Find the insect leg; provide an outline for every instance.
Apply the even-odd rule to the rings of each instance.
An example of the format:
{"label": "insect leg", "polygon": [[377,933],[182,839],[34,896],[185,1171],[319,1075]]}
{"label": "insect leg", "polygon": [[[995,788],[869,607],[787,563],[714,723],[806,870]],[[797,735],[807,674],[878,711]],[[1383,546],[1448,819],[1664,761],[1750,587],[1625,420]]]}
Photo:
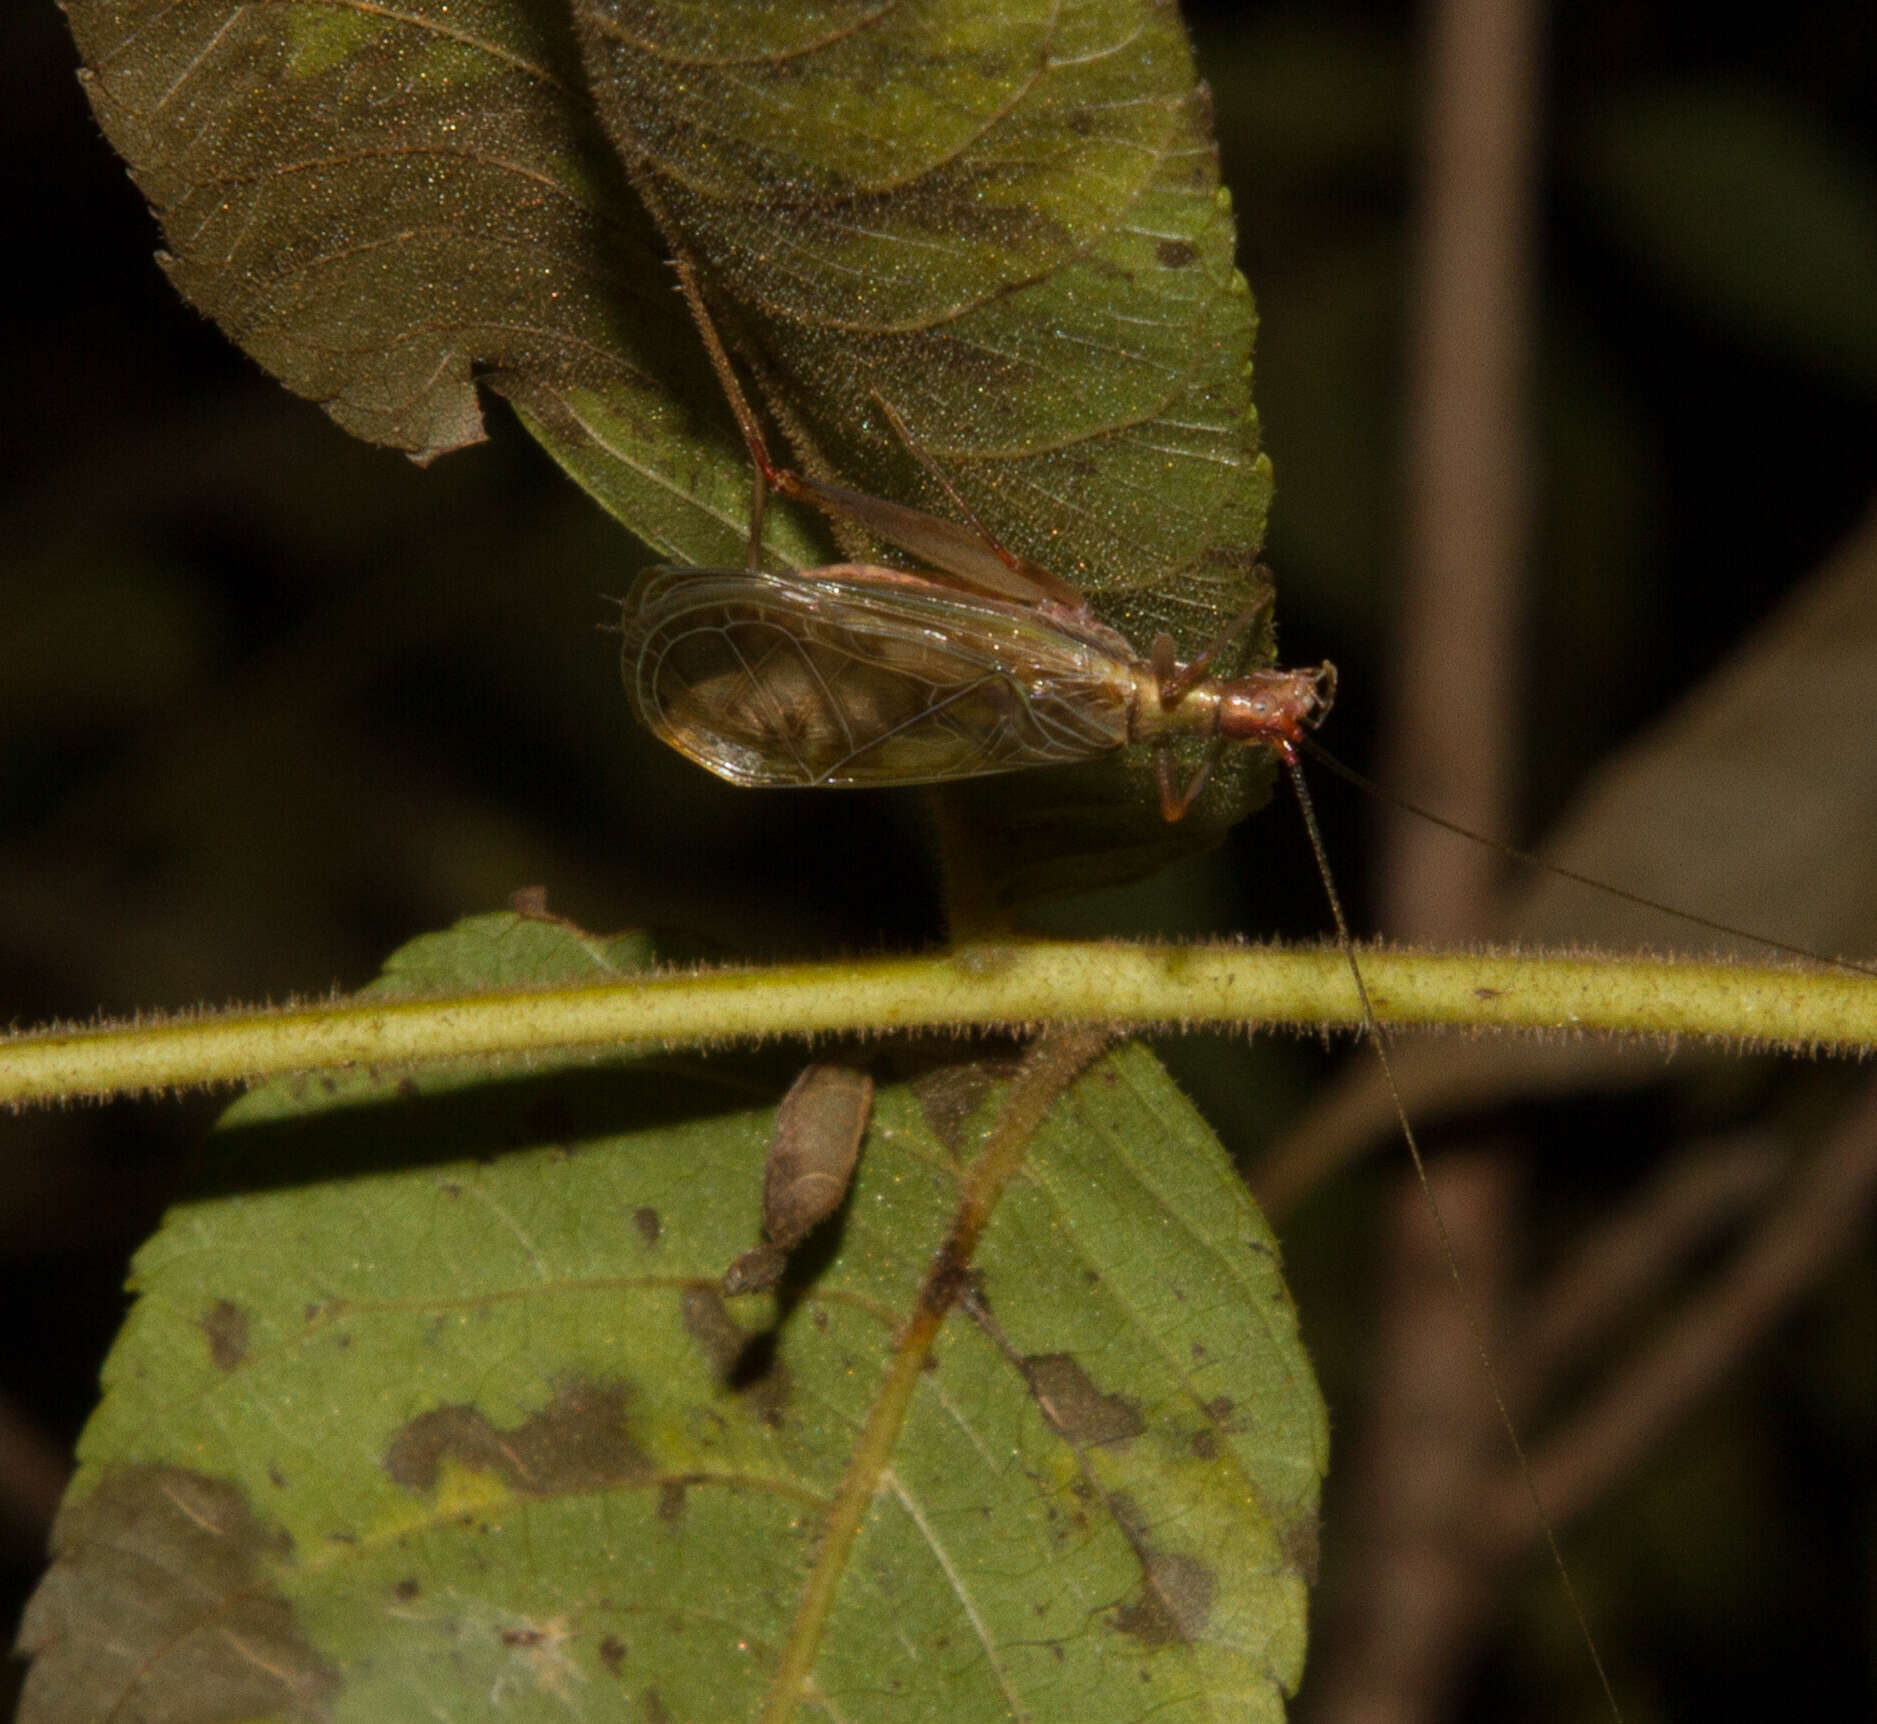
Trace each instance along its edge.
{"label": "insect leg", "polygon": [[684,296],[700,334],[712,366],[741,431],[752,462],[752,487],[746,567],[753,572],[760,567],[761,534],[767,496],[771,487],[786,489],[770,456],[759,421],[745,395],[706,304],[689,253],[675,247],[672,260]]}
{"label": "insect leg", "polygon": [[977,519],[936,465],[915,445],[891,404],[875,396],[896,433],[965,516],[969,527],[935,517],[925,512],[808,477],[773,462],[759,420],[742,387],[704,297],[695,263],[684,246],[673,241],[672,264],[711,364],[743,436],[753,467],[747,566],[753,571],[760,567],[761,529],[766,497],[772,491],[821,510],[837,527],[854,524],[950,574],[968,591],[1028,604],[1052,603],[1078,613],[1086,612],[1086,600],[1073,586],[1000,544]]}
{"label": "insect leg", "polygon": [[673,249],[672,263],[684,296],[703,341],[708,356],[754,462],[763,478],[773,484],[778,471],[771,459],[761,427],[739,381],[703,297],[692,260],[683,249]]}
{"label": "insect leg", "polygon": [[1175,767],[1170,742],[1163,739],[1154,744],[1154,760],[1162,817],[1168,824],[1179,823],[1202,792],[1222,752],[1224,738],[1215,738],[1207,747],[1200,766],[1184,787],[1180,786],[1175,776]]}
{"label": "insect leg", "polygon": [[898,439],[945,495],[966,523],[972,528],[995,557],[1014,572],[1033,577],[1043,573],[1038,567],[1003,545],[982,522],[952,483],[940,465],[914,440],[897,411],[876,389],[871,396],[881,410]]}
{"label": "insect leg", "polygon": [[[1249,607],[1232,620],[1219,635],[1188,663],[1181,667],[1172,661],[1172,643],[1169,636],[1158,636],[1153,643],[1152,662],[1160,683],[1162,705],[1172,708],[1195,686],[1210,674],[1213,660],[1268,608],[1268,597]],[[1254,577],[1262,575],[1268,584],[1271,579],[1269,572],[1260,565],[1253,571]],[[1163,653],[1168,667],[1163,670]]]}

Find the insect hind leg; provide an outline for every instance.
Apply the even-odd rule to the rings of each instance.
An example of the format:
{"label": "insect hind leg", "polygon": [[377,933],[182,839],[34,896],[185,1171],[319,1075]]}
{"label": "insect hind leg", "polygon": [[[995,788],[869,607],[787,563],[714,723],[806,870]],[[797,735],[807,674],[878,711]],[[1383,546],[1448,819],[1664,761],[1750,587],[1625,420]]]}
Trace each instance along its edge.
{"label": "insect hind leg", "polygon": [[1008,567],[1021,573],[1030,567],[1026,560],[1003,545],[988,529],[953,484],[938,462],[914,440],[897,410],[877,389],[870,393],[900,443],[944,494],[962,518],[977,534],[987,549]]}
{"label": "insect hind leg", "polygon": [[1171,743],[1165,739],[1154,745],[1154,761],[1162,819],[1169,825],[1180,822],[1202,793],[1223,751],[1225,738],[1215,737],[1207,746],[1200,765],[1184,786],[1179,785]]}
{"label": "insect hind leg", "polygon": [[760,567],[762,529],[767,497],[771,489],[788,489],[783,472],[773,463],[758,419],[743,390],[703,296],[694,265],[687,251],[674,247],[672,263],[688,307],[702,339],[711,364],[741,432],[753,466],[746,567],[753,572]]}

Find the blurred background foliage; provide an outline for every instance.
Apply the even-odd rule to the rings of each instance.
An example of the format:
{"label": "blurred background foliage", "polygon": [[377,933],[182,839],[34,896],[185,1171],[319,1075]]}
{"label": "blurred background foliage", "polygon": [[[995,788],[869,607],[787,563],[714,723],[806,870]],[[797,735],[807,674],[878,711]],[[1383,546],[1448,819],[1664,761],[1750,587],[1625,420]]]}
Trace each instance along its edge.
{"label": "blurred background foliage", "polygon": [[[0,8],[0,154],[14,259],[1,287],[9,400],[0,473],[0,714],[0,972],[14,1023],[356,987],[395,943],[539,883],[554,908],[593,927],[658,926],[694,949],[760,956],[907,947],[938,935],[937,899],[916,797],[755,795],[717,784],[632,725],[603,624],[642,556],[495,408],[490,443],[422,470],[350,440],[270,382],[170,291],[153,264],[155,225],[86,111],[62,21],[48,0]],[[1539,836],[1601,754],[1668,706],[1831,551],[1870,505],[1877,453],[1877,11],[1849,0],[1728,23],[1712,7],[1591,0],[1555,10],[1547,67],[1537,406],[1542,453],[1520,833]],[[1262,320],[1256,388],[1279,481],[1271,542],[1286,660],[1336,659],[1344,677],[1331,742],[1358,765],[1372,760],[1399,555],[1404,322],[1419,14],[1401,4],[1239,4],[1189,7]],[[1570,1552],[1636,1717],[1745,1715],[1756,1696],[1868,1716],[1876,1706],[1877,1254],[1869,1250]],[[31,1477],[72,1440],[93,1399],[96,1365],[122,1315],[121,1272],[217,1103],[197,1098],[16,1118],[0,1160],[0,1424],[24,1483],[0,1515],[0,1571],[10,1620],[41,1561]],[[1054,907],[1058,931],[1320,933],[1320,887],[1281,804],[1207,856],[1136,888]],[[1731,1129],[1757,1077],[1544,1112],[1532,1174],[1547,1228],[1593,1217],[1669,1128]],[[1364,1252],[1381,1176],[1363,1173],[1318,1196],[1286,1239],[1332,1406],[1360,1399],[1366,1378]],[[1483,1658],[1469,1690],[1473,1716],[1588,1716],[1580,1658],[1556,1615],[1554,1578],[1535,1572],[1504,1613],[1529,1633]],[[1328,1068],[1312,1047],[1190,1043],[1167,1053],[1229,1144],[1251,1149]],[[1363,926],[1373,811],[1325,789],[1330,843]],[[1805,691],[1794,690],[1792,747],[1804,749]]]}

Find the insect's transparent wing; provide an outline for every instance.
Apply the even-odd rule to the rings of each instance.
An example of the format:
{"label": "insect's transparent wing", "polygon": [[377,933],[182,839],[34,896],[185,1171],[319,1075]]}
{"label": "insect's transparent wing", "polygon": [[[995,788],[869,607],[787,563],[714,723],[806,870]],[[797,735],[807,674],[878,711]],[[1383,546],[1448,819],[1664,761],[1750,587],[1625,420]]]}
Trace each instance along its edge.
{"label": "insect's transparent wing", "polygon": [[1028,607],[972,598],[897,571],[844,564],[802,576],[678,568],[648,569],[633,586],[622,615],[622,671],[636,711],[655,735],[717,775],[740,785],[844,787],[928,783],[1085,760],[1126,743],[1131,669],[1097,626],[1080,628]]}

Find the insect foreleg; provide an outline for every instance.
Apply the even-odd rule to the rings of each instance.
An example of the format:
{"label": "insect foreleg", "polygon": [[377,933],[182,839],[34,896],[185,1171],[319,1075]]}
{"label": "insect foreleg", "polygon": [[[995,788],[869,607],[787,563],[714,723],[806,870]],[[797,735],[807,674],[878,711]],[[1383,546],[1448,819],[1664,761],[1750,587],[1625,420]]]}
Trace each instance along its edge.
{"label": "insect foreleg", "polygon": [[[1173,661],[1173,646],[1169,635],[1156,636],[1152,650],[1152,663],[1160,681],[1162,706],[1169,709],[1176,705],[1190,690],[1210,675],[1213,661],[1227,646],[1269,608],[1268,596],[1239,613],[1193,660],[1182,666]],[[1253,571],[1254,578],[1262,577],[1268,589],[1272,578],[1268,570],[1259,564]],[[1163,670],[1163,653],[1167,664]]]}

